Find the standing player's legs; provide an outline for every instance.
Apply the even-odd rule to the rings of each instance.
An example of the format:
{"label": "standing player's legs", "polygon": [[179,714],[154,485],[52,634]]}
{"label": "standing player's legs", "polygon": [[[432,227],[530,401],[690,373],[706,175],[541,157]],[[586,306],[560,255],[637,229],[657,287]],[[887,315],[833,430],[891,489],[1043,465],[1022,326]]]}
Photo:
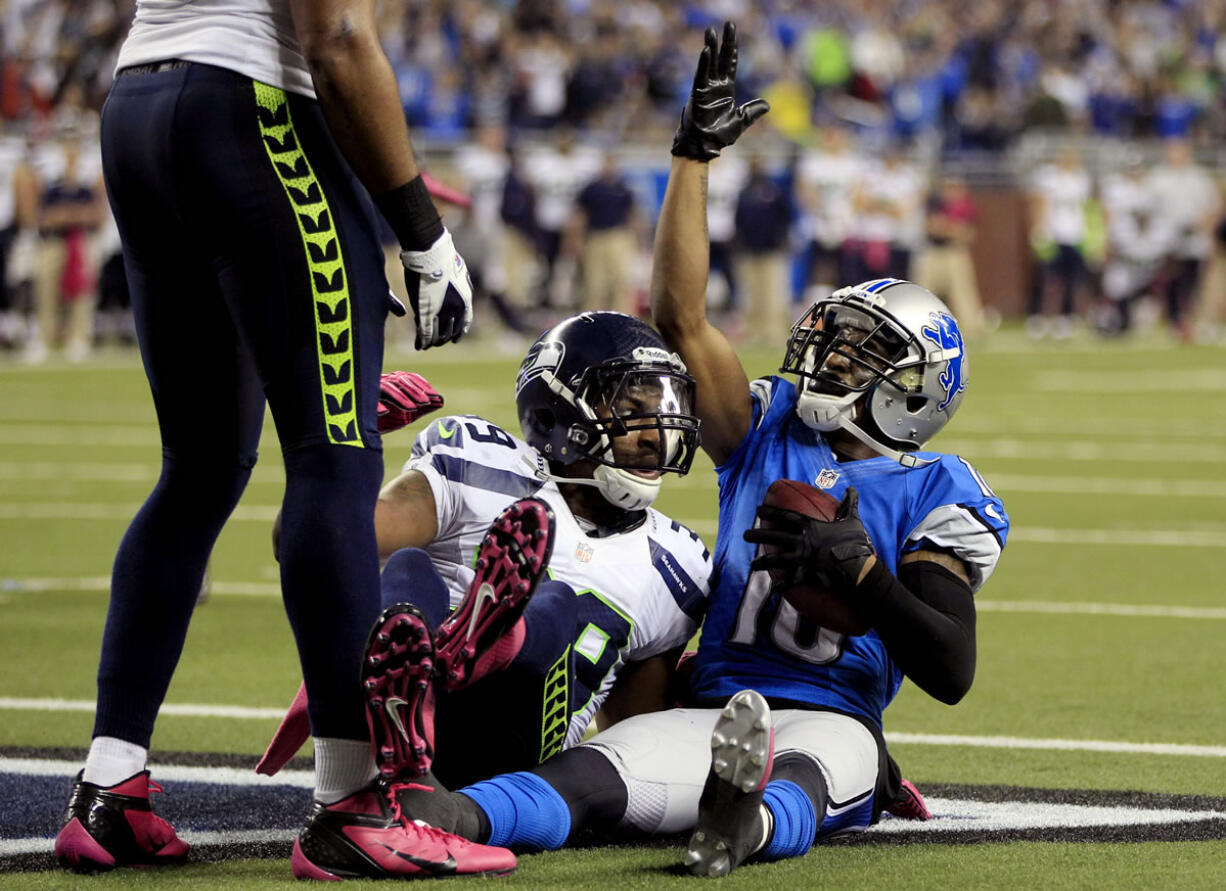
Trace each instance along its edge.
{"label": "standing player's legs", "polygon": [[98,673],[98,700],[91,751],[74,793],[68,820],[55,849],[63,863],[81,869],[179,860],[187,853],[167,825],[149,812],[147,774],[142,774],[154,723],[178,660],[208,557],[219,531],[240,497],[253,467],[264,405],[255,374],[240,344],[211,267],[177,205],[177,172],[168,150],[186,69],[159,74],[119,76],[104,112],[102,138],[106,181],[122,238],[142,355],[158,415],[163,455],[160,479],[124,536],[117,553]]}
{"label": "standing player's legs", "polygon": [[192,65],[181,111],[183,150],[190,153],[193,176],[179,183],[186,202],[200,211],[200,239],[210,247],[221,288],[241,339],[252,355],[278,431],[285,464],[286,480],[279,551],[283,596],[303,666],[313,735],[325,741],[317,765],[320,794],[337,797],[373,776],[373,766],[357,756],[368,744],[358,671],[367,633],[379,610],[378,560],[373,525],[374,504],[384,471],[375,415],[388,293],[370,202],[336,149],[316,103],[219,69]]}

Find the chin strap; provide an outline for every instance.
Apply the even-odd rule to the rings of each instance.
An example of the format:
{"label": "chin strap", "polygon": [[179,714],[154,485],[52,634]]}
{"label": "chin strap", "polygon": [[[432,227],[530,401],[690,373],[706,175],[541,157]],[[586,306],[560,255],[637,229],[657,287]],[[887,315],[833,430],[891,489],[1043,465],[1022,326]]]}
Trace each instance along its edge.
{"label": "chin strap", "polygon": [[910,452],[905,452],[887,446],[872,437],[851,420],[854,406],[863,393],[850,393],[841,397],[825,396],[804,391],[797,400],[797,413],[806,426],[826,434],[840,428],[877,453],[895,460],[901,465],[909,468],[934,463],[939,459],[923,459]]}
{"label": "chin strap", "polygon": [[628,512],[641,511],[649,507],[658,495],[663,477],[652,480],[641,478],[623,469],[598,465],[594,471],[594,478],[565,477],[550,473],[545,462],[533,462],[525,460],[532,468],[535,475],[539,478],[559,483],[582,485],[596,488],[609,504]]}

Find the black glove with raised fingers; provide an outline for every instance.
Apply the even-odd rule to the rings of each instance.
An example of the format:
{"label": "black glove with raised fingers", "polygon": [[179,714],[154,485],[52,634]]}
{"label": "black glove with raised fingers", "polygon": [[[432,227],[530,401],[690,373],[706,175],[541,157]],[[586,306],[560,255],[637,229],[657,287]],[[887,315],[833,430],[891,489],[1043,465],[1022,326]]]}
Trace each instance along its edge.
{"label": "black glove with raised fingers", "polygon": [[725,22],[722,48],[719,44],[714,28],[707,28],[690,96],[683,110],[680,124],[674,138],[671,154],[701,161],[710,161],[719,155],[721,150],[735,143],[745,130],[770,109],[768,103],[761,99],[754,99],[738,107],[735,101],[735,80],[737,64],[737,47],[735,26],[730,22]]}
{"label": "black glove with raised fingers", "polygon": [[825,521],[809,517],[797,512],[768,505],[760,505],[756,511],[761,523],[743,534],[744,541],[764,545],[763,554],[751,562],[751,569],[773,571],[773,575],[784,575],[790,585],[809,580],[829,591],[846,593],[856,586],[865,560],[875,552],[858,514],[858,492],[849,486],[832,521]]}

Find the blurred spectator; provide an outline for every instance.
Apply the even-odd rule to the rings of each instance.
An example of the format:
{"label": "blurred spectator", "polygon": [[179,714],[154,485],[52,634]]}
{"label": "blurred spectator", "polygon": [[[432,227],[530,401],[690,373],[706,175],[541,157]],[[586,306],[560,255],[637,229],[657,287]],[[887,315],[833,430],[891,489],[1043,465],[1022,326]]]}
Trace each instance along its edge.
{"label": "blurred spectator", "polygon": [[858,242],[858,268],[856,281],[882,277],[908,278],[913,250],[922,235],[925,185],[919,171],[906,159],[899,144],[890,144],[881,159],[871,159],[861,166],[853,192],[853,204],[856,216],[856,238]]}
{"label": "blurred spectator", "polygon": [[[88,172],[82,164],[81,147],[73,137],[62,142],[60,162],[42,190],[38,219],[40,239],[35,277],[35,298],[40,337],[28,343],[26,357],[30,362],[41,362],[62,340],[68,361],[81,361],[88,355],[92,345],[94,313],[97,294],[97,268],[91,236],[99,230],[103,220],[105,200],[99,172]],[[64,309],[67,314],[61,337],[61,313]]]}
{"label": "blurred spectator", "polygon": [[[1050,333],[1058,337],[1069,337],[1074,331],[1077,292],[1087,273],[1083,242],[1087,236],[1086,213],[1092,194],[1092,178],[1081,162],[1080,152],[1067,146],[1060,153],[1056,161],[1039,167],[1032,177],[1030,195],[1031,245],[1039,268],[1030,300],[1027,330],[1032,337],[1043,337]],[[1052,295],[1058,295],[1059,314],[1053,317],[1045,311]]]}
{"label": "blurred spectator", "polygon": [[[799,207],[799,229],[805,252],[799,281],[802,291],[815,284],[826,294],[838,287],[855,283],[858,265],[852,238],[855,226],[855,212],[853,206],[853,188],[860,178],[861,159],[853,152],[849,132],[839,125],[821,129],[818,149],[802,153],[796,168],[796,190]],[[808,299],[802,294],[795,295],[797,300]]]}
{"label": "blurred spectator", "polygon": [[733,152],[723,154],[711,161],[708,170],[708,225],[710,241],[710,269],[721,277],[708,285],[716,284],[707,298],[718,305],[718,282],[722,280],[724,287],[722,307],[728,313],[739,311],[741,288],[734,260],[734,241],[736,234],[736,208],[739,197],[746,184],[748,173],[747,165],[741,156]]}
{"label": "blurred spectator", "polygon": [[761,157],[755,156],[750,160],[747,180],[737,200],[735,219],[738,277],[746,295],[745,334],[751,340],[763,343],[775,343],[786,334],[792,323],[790,292],[786,285],[787,253],[791,208],[788,194],[767,174]]}
{"label": "blurred spectator", "polygon": [[570,253],[563,253],[564,230],[571,220],[576,199],[581,189],[600,170],[600,155],[587,148],[578,146],[573,131],[561,131],[552,145],[540,148],[525,158],[525,173],[535,195],[535,214],[544,274],[540,283],[538,301],[542,305],[557,308],[568,306],[573,302],[573,283],[576,257]]}
{"label": "blurred spectator", "polygon": [[1189,333],[1186,316],[1191,299],[1197,288],[1203,264],[1210,254],[1214,227],[1217,223],[1221,205],[1217,184],[1209,173],[1194,160],[1189,144],[1183,139],[1172,139],[1166,143],[1165,162],[1150,173],[1150,187],[1159,200],[1158,208],[1170,218],[1168,225],[1174,231],[1170,276],[1166,298],[1166,319],[1178,333],[1185,336]]}
{"label": "blurred spectator", "polygon": [[1104,176],[1101,192],[1107,230],[1107,255],[1101,282],[1104,301],[1099,310],[1094,326],[1102,333],[1110,335],[1125,334],[1132,328],[1132,306],[1139,297],[1160,288],[1165,260],[1173,246],[1175,233],[1170,225],[1171,217],[1160,210],[1161,198],[1154,190],[1141,154],[1134,153],[1124,161],[1123,170]]}
{"label": "blurred spectator", "polygon": [[977,340],[986,333],[987,326],[979,292],[971,249],[976,236],[976,208],[965,180],[950,176],[942,179],[938,188],[928,199],[926,213],[926,246],[916,258],[914,280],[942,298],[949,305],[967,340]]}
{"label": "blurred spectator", "polygon": [[[521,318],[523,291],[516,293],[519,302],[508,298],[507,247],[501,212],[510,163],[503,128],[493,124],[487,124],[478,129],[475,141],[461,146],[456,152],[454,166],[460,191],[466,193],[471,204],[451,229],[459,251],[466,257],[476,297],[486,296],[504,325],[514,333],[524,333],[525,326]],[[484,327],[478,317],[473,324]]]}
{"label": "blurred spectator", "polygon": [[508,167],[502,189],[499,213],[504,226],[501,233],[502,257],[506,279],[506,291],[510,304],[524,309],[536,298],[533,289],[540,276],[538,246],[540,241],[536,221],[535,195],[522,170],[518,153],[508,145],[507,152]]}
{"label": "blurred spectator", "polygon": [[1192,337],[1198,342],[1205,343],[1221,341],[1223,329],[1226,324],[1226,216],[1222,216],[1214,230],[1214,244],[1202,282],[1199,298],[1193,314],[1190,329]]}
{"label": "blurred spectator", "polygon": [[637,297],[632,288],[632,277],[642,226],[636,210],[634,194],[620,170],[617,160],[610,152],[604,156],[600,174],[584,186],[576,200],[576,224],[573,234],[582,246],[578,251],[581,258],[582,282],[582,310],[614,310],[631,315],[638,315]]}
{"label": "blurred spectator", "polygon": [[17,276],[10,274],[9,259],[21,228],[19,224],[19,194],[25,161],[26,148],[24,139],[5,133],[0,122],[0,349],[10,349],[21,340],[19,323],[15,310],[16,290],[14,286]]}

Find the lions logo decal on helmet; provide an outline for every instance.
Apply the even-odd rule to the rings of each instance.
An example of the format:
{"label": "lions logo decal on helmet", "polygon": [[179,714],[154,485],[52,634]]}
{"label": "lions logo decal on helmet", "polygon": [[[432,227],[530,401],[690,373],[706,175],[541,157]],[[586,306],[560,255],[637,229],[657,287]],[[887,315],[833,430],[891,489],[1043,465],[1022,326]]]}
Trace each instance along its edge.
{"label": "lions logo decal on helmet", "polygon": [[967,388],[963,370],[964,345],[962,335],[956,321],[947,313],[932,312],[930,316],[930,324],[921,328],[921,335],[943,351],[951,351],[945,370],[939,375],[939,381],[945,392],[945,397],[937,407],[937,411],[945,411],[959,393]]}

